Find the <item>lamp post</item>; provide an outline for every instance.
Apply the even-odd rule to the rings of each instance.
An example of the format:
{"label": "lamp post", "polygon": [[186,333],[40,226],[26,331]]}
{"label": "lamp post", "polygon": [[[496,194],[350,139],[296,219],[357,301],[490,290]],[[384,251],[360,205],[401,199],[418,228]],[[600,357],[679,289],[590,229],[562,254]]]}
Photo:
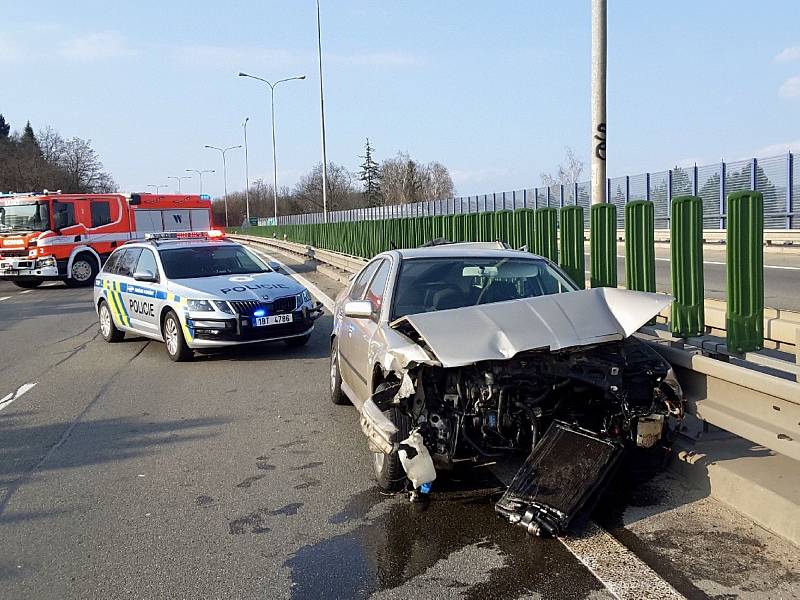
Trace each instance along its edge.
{"label": "lamp post", "polygon": [[598,204],[606,202],[606,146],[607,142],[606,101],[607,49],[607,0],[592,0],[592,148],[591,161],[592,191],[591,200],[592,204]]}
{"label": "lamp post", "polygon": [[185,179],[191,179],[191,176],[168,176],[167,179],[173,179],[177,181],[177,187],[178,185],[177,193],[180,194],[181,192],[181,181]]}
{"label": "lamp post", "polygon": [[205,148],[219,151],[222,157],[223,165],[224,193],[225,217],[225,226],[228,227],[228,213],[227,190],[226,154],[229,150],[241,148],[243,146],[239,145],[224,148],[220,148],[212,145],[204,145]]}
{"label": "lamp post", "polygon": [[238,77],[245,77],[257,80],[267,84],[270,88],[271,96],[272,137],[273,155],[273,188],[274,210],[274,215],[277,221],[277,172],[276,149],[275,120],[275,109],[274,92],[277,85],[284,82],[295,80],[301,80],[305,79],[305,75],[298,76],[282,79],[273,83],[263,78],[241,72],[239,72]]}
{"label": "lamp post", "polygon": [[168,184],[158,184],[160,185],[153,184],[149,184],[145,187],[152,188],[150,187],[155,188],[155,195],[159,194],[160,187],[161,188],[165,188],[169,187]]}
{"label": "lamp post", "polygon": [[249,226],[250,220],[249,189],[249,164],[248,155],[247,132],[247,124],[250,117],[246,117],[242,125],[244,130],[244,139],[245,161],[245,166],[246,186],[245,190],[246,196],[246,217]]}
{"label": "lamp post", "polygon": [[320,92],[321,134],[322,156],[322,187],[323,213],[324,221],[326,224],[328,220],[327,203],[327,168],[326,145],[324,104],[323,85],[322,53],[321,46],[321,36],[320,9],[319,0],[316,1],[317,15],[318,53],[319,70]]}
{"label": "lamp post", "polygon": [[215,173],[215,170],[212,169],[206,170],[186,169],[186,172],[192,172],[198,174],[199,180],[199,194],[202,195],[203,191],[202,177],[204,173]]}

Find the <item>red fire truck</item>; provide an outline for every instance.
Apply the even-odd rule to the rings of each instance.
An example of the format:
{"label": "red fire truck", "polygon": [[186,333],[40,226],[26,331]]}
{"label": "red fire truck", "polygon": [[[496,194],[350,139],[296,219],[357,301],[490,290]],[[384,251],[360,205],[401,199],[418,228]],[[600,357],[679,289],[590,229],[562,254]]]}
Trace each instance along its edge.
{"label": "red fire truck", "polygon": [[48,280],[63,280],[72,287],[91,285],[106,257],[118,246],[129,240],[143,238],[145,234],[164,231],[205,231],[211,228],[211,198],[207,195],[101,194],[63,194],[44,191],[37,193],[0,195],[0,280],[10,281],[23,288],[33,288]]}

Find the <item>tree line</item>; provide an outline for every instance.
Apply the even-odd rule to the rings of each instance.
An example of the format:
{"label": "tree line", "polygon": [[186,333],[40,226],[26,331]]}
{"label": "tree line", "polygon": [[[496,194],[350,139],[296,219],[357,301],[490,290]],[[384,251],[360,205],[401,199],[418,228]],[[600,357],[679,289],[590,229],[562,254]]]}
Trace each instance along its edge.
{"label": "tree line", "polygon": [[[374,157],[374,148],[367,138],[364,149],[363,160],[357,172],[352,172],[343,166],[332,162],[328,162],[326,191],[328,211],[334,211],[453,198],[455,194],[454,184],[447,168],[439,162],[422,163],[410,157],[408,153],[401,152],[378,163]],[[278,215],[300,214],[322,212],[323,208],[322,189],[322,163],[317,163],[309,172],[300,177],[294,187],[283,186],[277,192]],[[239,191],[228,194],[228,222],[230,226],[237,226],[245,222],[247,198],[249,194],[250,214],[251,218],[274,216],[273,185],[259,179],[252,183],[248,192]],[[214,223],[225,224],[225,206],[223,198],[216,198],[213,203]]]}
{"label": "tree line", "polygon": [[0,192],[26,192],[48,190],[59,190],[65,193],[104,193],[116,191],[117,187],[111,175],[105,171],[101,160],[91,145],[91,141],[76,137],[66,139],[48,125],[35,133],[29,120],[21,132],[11,131],[11,126],[0,113]]}

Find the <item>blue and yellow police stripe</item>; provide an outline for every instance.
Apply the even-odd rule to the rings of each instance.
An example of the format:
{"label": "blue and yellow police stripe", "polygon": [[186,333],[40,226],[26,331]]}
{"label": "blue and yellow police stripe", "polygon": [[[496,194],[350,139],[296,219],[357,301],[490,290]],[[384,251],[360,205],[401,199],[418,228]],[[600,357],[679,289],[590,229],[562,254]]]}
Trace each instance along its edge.
{"label": "blue and yellow police stripe", "polygon": [[130,321],[120,290],[118,282],[108,279],[104,279],[102,283],[103,285],[105,296],[109,303],[112,309],[112,316],[116,317],[116,321],[120,324],[124,326],[130,327]]}

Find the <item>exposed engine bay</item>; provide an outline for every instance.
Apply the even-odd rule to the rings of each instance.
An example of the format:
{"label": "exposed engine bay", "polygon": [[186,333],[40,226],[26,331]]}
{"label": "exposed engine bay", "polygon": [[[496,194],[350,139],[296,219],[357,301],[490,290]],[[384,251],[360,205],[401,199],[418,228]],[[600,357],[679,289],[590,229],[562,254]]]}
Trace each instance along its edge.
{"label": "exposed engine bay", "polygon": [[[362,427],[373,451],[394,452],[403,444],[397,438],[398,420],[406,419],[400,430],[419,432],[436,470],[445,470],[460,462],[481,462],[528,456],[531,461],[549,429],[555,422],[561,429],[552,435],[582,435],[587,451],[600,456],[587,445],[592,440],[622,449],[638,447],[652,451],[663,450],[670,431],[670,422],[683,417],[683,395],[668,363],[648,345],[633,336],[622,340],[552,352],[543,350],[522,352],[509,359],[481,361],[468,365],[448,368],[425,364],[411,365],[400,380],[382,384],[362,411]],[[504,496],[505,503],[498,503],[498,511],[532,531],[557,534],[571,521],[570,507],[543,510],[545,525],[531,514],[526,523],[520,522],[536,498],[518,499],[519,514],[514,515],[514,501]],[[592,468],[598,478],[616,462],[620,452],[609,452],[606,461]],[[580,460],[580,448],[560,460]],[[529,482],[520,482],[519,489],[536,492]],[[594,491],[583,480],[584,495]],[[585,498],[575,499],[577,509],[585,503]],[[546,517],[554,509],[561,517]],[[537,476],[529,464],[530,477]]]}

